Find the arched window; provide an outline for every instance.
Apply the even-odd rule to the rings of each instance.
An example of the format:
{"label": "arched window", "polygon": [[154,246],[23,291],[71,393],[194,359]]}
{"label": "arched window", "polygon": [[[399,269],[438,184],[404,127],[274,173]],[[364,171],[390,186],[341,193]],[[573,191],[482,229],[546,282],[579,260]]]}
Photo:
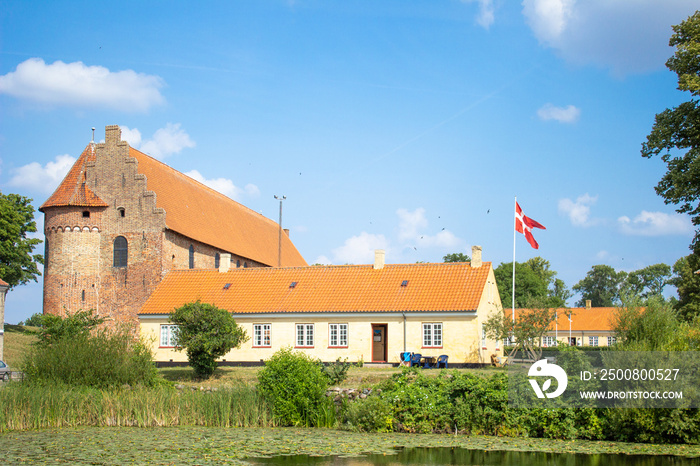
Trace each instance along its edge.
{"label": "arched window", "polygon": [[189,248],[189,268],[192,269],[194,268],[194,246],[191,244]]}
{"label": "arched window", "polygon": [[220,266],[220,255],[221,254],[217,253],[215,255],[215,262],[214,266],[217,270]]}
{"label": "arched window", "polygon": [[45,240],[44,268],[47,269],[49,265],[49,241],[47,237]]}
{"label": "arched window", "polygon": [[128,262],[128,244],[126,238],[122,236],[117,236],[114,241],[114,250],[113,267],[126,267]]}
{"label": "arched window", "polygon": [[241,264],[241,261],[239,260],[237,260],[237,268],[240,268]]}

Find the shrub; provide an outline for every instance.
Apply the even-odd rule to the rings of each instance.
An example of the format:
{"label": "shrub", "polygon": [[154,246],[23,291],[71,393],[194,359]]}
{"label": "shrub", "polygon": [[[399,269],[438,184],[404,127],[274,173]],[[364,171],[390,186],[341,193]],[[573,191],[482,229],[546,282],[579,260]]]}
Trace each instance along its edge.
{"label": "shrub", "polygon": [[63,384],[71,386],[82,386],[99,388],[118,387],[127,384],[131,386],[139,385],[152,386],[156,384],[159,377],[149,348],[125,329],[111,331],[106,329],[91,332],[83,332],[54,340],[50,343],[41,342],[33,347],[24,363],[23,369],[27,382],[39,384]]}
{"label": "shrub", "polygon": [[344,416],[344,427],[350,430],[362,432],[389,432],[393,431],[394,419],[392,415],[392,408],[390,404],[382,398],[375,396],[371,396],[363,400],[355,401],[349,404]]}
{"label": "shrub", "polygon": [[259,389],[264,398],[272,405],[273,411],[283,425],[310,426],[327,425],[329,417],[329,407],[332,402],[325,395],[328,384],[328,380],[321,371],[317,361],[303,353],[295,352],[287,348],[278,351],[265,363],[265,367],[258,373]]}
{"label": "shrub", "polygon": [[339,357],[334,363],[327,365],[319,361],[320,367],[322,372],[326,377],[328,379],[329,385],[336,385],[344,381],[347,377],[347,373],[351,365],[346,359],[342,361]]}

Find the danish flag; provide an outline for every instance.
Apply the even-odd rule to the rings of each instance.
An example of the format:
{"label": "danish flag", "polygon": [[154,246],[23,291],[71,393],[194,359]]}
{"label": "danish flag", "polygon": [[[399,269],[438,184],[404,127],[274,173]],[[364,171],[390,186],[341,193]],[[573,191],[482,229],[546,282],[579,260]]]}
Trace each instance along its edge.
{"label": "danish flag", "polygon": [[545,227],[536,221],[522,214],[522,210],[516,201],[515,224],[515,230],[520,233],[524,234],[528,242],[534,249],[538,249],[539,245],[534,238],[531,232],[532,228],[546,229]]}

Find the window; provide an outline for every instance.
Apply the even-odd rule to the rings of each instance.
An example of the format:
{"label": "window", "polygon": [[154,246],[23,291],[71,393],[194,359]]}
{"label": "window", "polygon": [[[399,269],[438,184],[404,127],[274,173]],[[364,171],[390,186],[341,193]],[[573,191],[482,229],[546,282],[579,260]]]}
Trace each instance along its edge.
{"label": "window", "polygon": [[589,342],[589,346],[599,346],[598,341],[598,336],[589,336],[588,338]]}
{"label": "window", "polygon": [[254,338],[253,347],[271,347],[271,324],[254,324]]}
{"label": "window", "polygon": [[160,330],[160,347],[176,347],[176,335],[177,325],[161,325]]}
{"label": "window", "polygon": [[237,268],[240,268],[241,264],[240,260],[237,260],[236,265]]}
{"label": "window", "polygon": [[90,218],[90,212],[86,210],[82,212],[82,217],[85,218]]}
{"label": "window", "polygon": [[608,336],[607,338],[607,342],[608,346],[612,346],[615,345],[616,341],[616,337],[614,336]]}
{"label": "window", "polygon": [[544,336],[542,339],[542,346],[545,347],[552,347],[556,346],[556,341],[554,337],[550,336]]}
{"label": "window", "polygon": [[126,238],[122,236],[117,236],[114,241],[114,246],[113,267],[126,267],[128,262],[128,244]]}
{"label": "window", "polygon": [[189,269],[193,269],[194,267],[194,246],[191,244],[189,248]]}
{"label": "window", "polygon": [[125,217],[125,208],[123,207],[118,207],[117,210],[119,214],[120,217]]}
{"label": "window", "polygon": [[220,255],[221,254],[217,253],[215,255],[215,262],[214,266],[217,270],[220,266]]}
{"label": "window", "polygon": [[334,324],[329,324],[329,347],[348,347],[348,324]]}
{"label": "window", "polygon": [[297,332],[296,341],[296,347],[314,347],[314,324],[297,324],[296,327]]}
{"label": "window", "polygon": [[442,323],[423,323],[423,347],[442,347]]}
{"label": "window", "polygon": [[481,345],[483,349],[486,349],[486,342],[487,338],[486,337],[486,324],[484,323],[482,323],[481,328]]}

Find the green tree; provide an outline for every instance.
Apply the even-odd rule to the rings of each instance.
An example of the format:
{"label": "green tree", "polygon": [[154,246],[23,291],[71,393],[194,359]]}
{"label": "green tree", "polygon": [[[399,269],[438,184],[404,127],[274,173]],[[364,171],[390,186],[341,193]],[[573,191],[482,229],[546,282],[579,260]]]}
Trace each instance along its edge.
{"label": "green tree", "polygon": [[591,300],[592,307],[611,307],[621,302],[620,292],[627,276],[625,272],[616,272],[614,268],[606,265],[594,265],[584,278],[572,287],[572,290],[581,294],[581,298],[576,305],[584,307],[586,300]]}
{"label": "green tree", "polygon": [[43,241],[39,239],[27,237],[28,233],[35,233],[37,229],[34,219],[34,209],[31,203],[31,199],[15,194],[0,194],[0,278],[9,284],[11,288],[17,285],[25,284],[31,280],[37,281],[37,277],[41,275],[36,264],[43,264],[43,256],[39,254],[32,254],[35,247]]}
{"label": "green tree", "polygon": [[677,288],[678,300],[674,306],[680,317],[687,321],[693,320],[696,316],[700,316],[700,274],[694,273],[700,269],[700,256],[697,254],[692,254],[681,258],[674,264],[673,269],[674,276],[668,282]]}
{"label": "green tree", "polygon": [[631,272],[627,275],[624,287],[627,292],[637,295],[643,299],[647,299],[653,297],[662,297],[664,287],[668,284],[671,277],[671,267],[666,264],[661,263],[652,265],[639,270]]}
{"label": "green tree", "polygon": [[514,345],[509,354],[509,360],[518,350],[522,350],[534,361],[539,360],[542,353],[542,338],[556,317],[555,309],[548,307],[546,299],[530,299],[521,311],[517,313],[515,318],[502,312],[496,313],[489,318],[485,324],[486,337],[499,340],[509,339]]}
{"label": "green tree", "polygon": [[[563,281],[554,277],[558,274],[550,268],[550,262],[540,257],[534,257],[523,263],[515,262],[515,276],[516,280],[515,295],[515,308],[527,307],[527,303],[533,299],[545,300],[549,307],[563,307],[571,294],[567,289]],[[512,281],[513,267],[512,263],[501,263],[494,271],[501,301],[503,308],[512,308]]]}
{"label": "green tree", "polygon": [[88,311],[79,311],[64,317],[51,314],[45,314],[41,316],[40,323],[42,327],[39,331],[38,336],[38,344],[48,346],[64,339],[68,340],[83,336],[88,335],[105,320],[93,314],[93,310]]}
{"label": "green tree", "polygon": [[[651,131],[642,147],[641,153],[643,157],[650,158],[659,155],[667,165],[667,171],[655,188],[657,194],[663,197],[666,204],[676,204],[678,213],[689,213],[695,226],[700,225],[700,137],[700,102],[697,98],[700,94],[700,10],[696,12],[680,24],[673,27],[674,32],[669,41],[669,45],[676,48],[675,54],[666,63],[667,68],[678,75],[678,90],[690,92],[691,100],[657,114]],[[697,230],[691,246],[697,253],[700,248],[700,230]]]}
{"label": "green tree", "polygon": [[463,253],[452,253],[445,255],[443,258],[443,262],[447,263],[450,262],[470,262],[471,260],[469,256]]}
{"label": "green tree", "polygon": [[225,310],[199,301],[188,303],[177,309],[170,315],[169,321],[178,326],[175,335],[176,350],[180,351],[185,350],[190,364],[198,377],[207,378],[213,374],[217,367],[216,359],[224,355],[234,348],[237,348],[248,339],[246,331],[237,325],[231,313]]}

